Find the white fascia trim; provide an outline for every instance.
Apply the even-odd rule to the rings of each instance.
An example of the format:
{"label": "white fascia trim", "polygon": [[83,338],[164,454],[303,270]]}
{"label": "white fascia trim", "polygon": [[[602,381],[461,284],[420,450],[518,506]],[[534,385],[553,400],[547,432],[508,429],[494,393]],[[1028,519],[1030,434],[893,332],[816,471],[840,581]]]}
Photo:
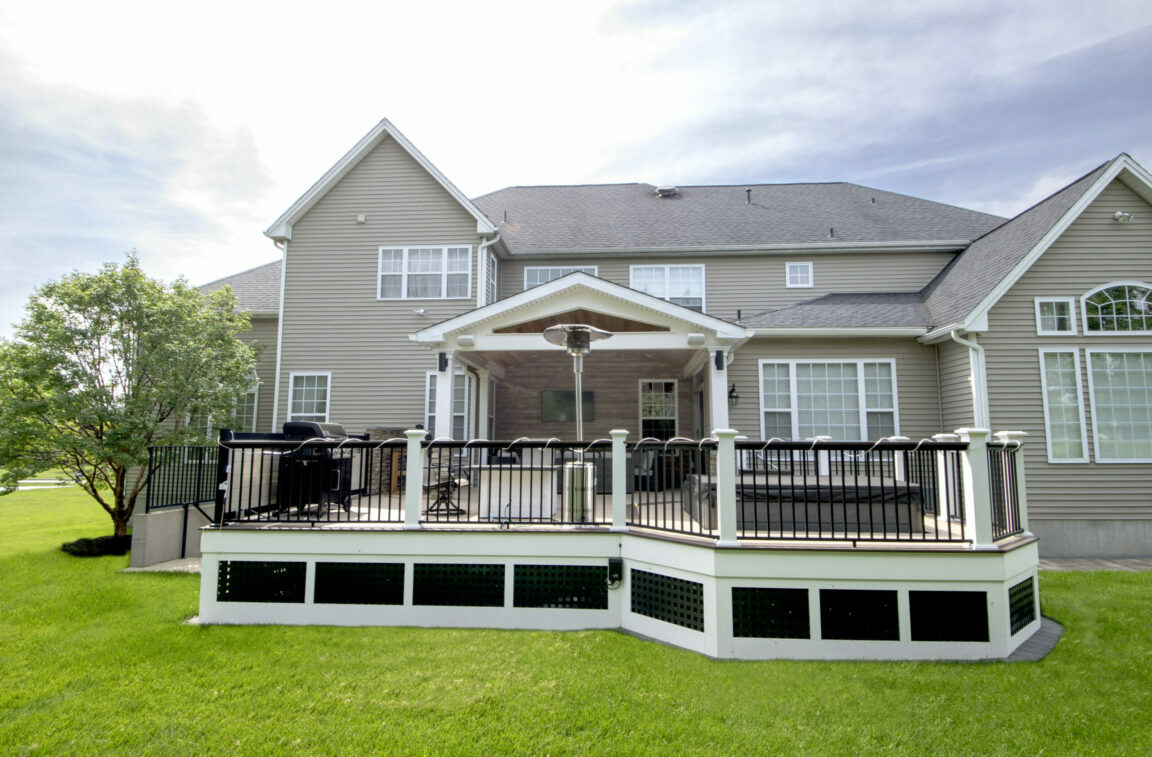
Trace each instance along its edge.
{"label": "white fascia trim", "polygon": [[748,328],[749,337],[753,338],[774,337],[877,337],[925,337],[925,329],[920,327],[828,327],[826,328]]}
{"label": "white fascia trim", "polygon": [[291,240],[292,226],[301,217],[365,156],[389,135],[416,160],[426,172],[434,178],[477,221],[477,234],[494,234],[498,228],[385,117],[362,138],[265,231],[265,235],[275,240]]}
{"label": "white fascia trim", "polygon": [[[1029,252],[966,317],[958,327],[966,331],[981,331],[987,329],[986,320],[989,311],[1035,262],[1068,228],[1080,215],[1122,171],[1128,171],[1133,178],[1145,184],[1152,192],[1152,175],[1127,155],[1122,153],[1110,164],[1099,178]],[[984,328],[978,328],[978,319],[983,319]]]}
{"label": "white fascia trim", "polygon": [[877,242],[843,243],[836,244],[820,243],[787,243],[756,245],[704,245],[698,246],[602,248],[570,249],[530,249],[511,251],[509,257],[555,257],[563,255],[593,255],[611,257],[631,256],[640,253],[677,255],[722,254],[748,254],[804,252],[810,254],[857,252],[958,252],[967,248],[974,240],[940,240],[935,241]]}
{"label": "white fascia trim", "polygon": [[432,326],[410,335],[410,340],[417,343],[438,344],[444,342],[447,333],[462,331],[478,323],[495,318],[504,313],[516,310],[539,300],[557,295],[569,289],[581,288],[605,295],[633,302],[666,316],[691,323],[698,328],[715,331],[718,339],[745,339],[748,335],[744,328],[720,319],[690,310],[655,297],[579,272],[575,272],[493,303]]}

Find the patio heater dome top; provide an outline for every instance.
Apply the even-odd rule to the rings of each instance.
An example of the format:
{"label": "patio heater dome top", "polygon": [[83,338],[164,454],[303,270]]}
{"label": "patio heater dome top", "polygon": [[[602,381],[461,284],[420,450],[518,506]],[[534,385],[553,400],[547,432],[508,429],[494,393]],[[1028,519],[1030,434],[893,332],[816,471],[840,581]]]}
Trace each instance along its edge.
{"label": "patio heater dome top", "polygon": [[582,324],[558,324],[546,328],[543,333],[544,338],[552,344],[565,347],[570,354],[575,357],[583,356],[589,351],[591,342],[603,340],[613,336],[613,333],[593,326]]}

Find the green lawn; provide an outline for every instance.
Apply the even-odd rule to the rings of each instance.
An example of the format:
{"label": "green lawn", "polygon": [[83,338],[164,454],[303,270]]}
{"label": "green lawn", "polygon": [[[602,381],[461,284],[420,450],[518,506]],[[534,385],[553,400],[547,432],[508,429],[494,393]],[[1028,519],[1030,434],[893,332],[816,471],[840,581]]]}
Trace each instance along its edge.
{"label": "green lawn", "polygon": [[502,754],[626,754],[895,753],[1152,754],[1152,573],[1043,573],[1041,587],[1045,611],[1069,627],[1055,652],[1043,662],[1018,664],[721,662],[614,632],[559,633],[381,628],[197,627],[181,623],[197,612],[198,575],[120,574],[127,557],[73,558],[58,550],[62,541],[109,532],[109,518],[77,490],[17,493],[0,499],[0,754],[50,753],[221,754],[299,753]]}

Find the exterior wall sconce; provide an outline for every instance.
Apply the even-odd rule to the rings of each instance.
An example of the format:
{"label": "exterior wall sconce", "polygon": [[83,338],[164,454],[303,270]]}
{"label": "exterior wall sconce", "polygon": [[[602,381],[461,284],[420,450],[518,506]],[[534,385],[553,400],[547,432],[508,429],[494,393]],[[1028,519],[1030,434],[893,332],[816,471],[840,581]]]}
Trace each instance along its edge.
{"label": "exterior wall sconce", "polygon": [[1118,223],[1132,223],[1134,220],[1134,214],[1130,212],[1116,211],[1113,216],[1114,221]]}
{"label": "exterior wall sconce", "polygon": [[729,406],[733,408],[737,406],[740,398],[739,394],[737,393],[735,384],[733,382],[729,388],[727,397]]}

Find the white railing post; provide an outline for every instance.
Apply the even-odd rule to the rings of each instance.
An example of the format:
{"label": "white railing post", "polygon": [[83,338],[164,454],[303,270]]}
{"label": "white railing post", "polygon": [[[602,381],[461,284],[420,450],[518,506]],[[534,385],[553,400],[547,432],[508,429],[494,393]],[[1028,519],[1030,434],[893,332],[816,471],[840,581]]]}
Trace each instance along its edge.
{"label": "white railing post", "polygon": [[612,513],[612,531],[621,532],[627,531],[627,508],[628,504],[627,489],[627,478],[631,473],[628,465],[625,441],[628,434],[627,430],[614,429],[609,432],[612,439],[611,493]]}
{"label": "white railing post", "polygon": [[987,442],[990,433],[989,429],[974,429],[964,428],[956,431],[962,441],[968,443],[968,449],[961,454],[964,493],[966,508],[965,519],[968,532],[973,537],[973,546],[977,549],[994,549],[992,522],[992,504],[988,465]]}
{"label": "white railing post", "polygon": [[1014,451],[1016,495],[1019,513],[1019,524],[1025,536],[1031,536],[1028,520],[1025,472],[1025,461],[1023,451],[1023,438],[1027,437],[1029,433],[1022,431],[1003,431],[994,434],[999,441],[1016,444]]}
{"label": "white railing post", "polygon": [[404,505],[404,529],[419,529],[423,473],[423,451],[421,445],[427,431],[420,429],[412,429],[404,432],[407,439],[406,483],[403,501]]}
{"label": "white railing post", "polygon": [[717,440],[716,461],[716,494],[719,535],[716,546],[739,546],[737,539],[736,486],[736,469],[735,438],[738,432],[733,429],[714,429],[712,435]]}

